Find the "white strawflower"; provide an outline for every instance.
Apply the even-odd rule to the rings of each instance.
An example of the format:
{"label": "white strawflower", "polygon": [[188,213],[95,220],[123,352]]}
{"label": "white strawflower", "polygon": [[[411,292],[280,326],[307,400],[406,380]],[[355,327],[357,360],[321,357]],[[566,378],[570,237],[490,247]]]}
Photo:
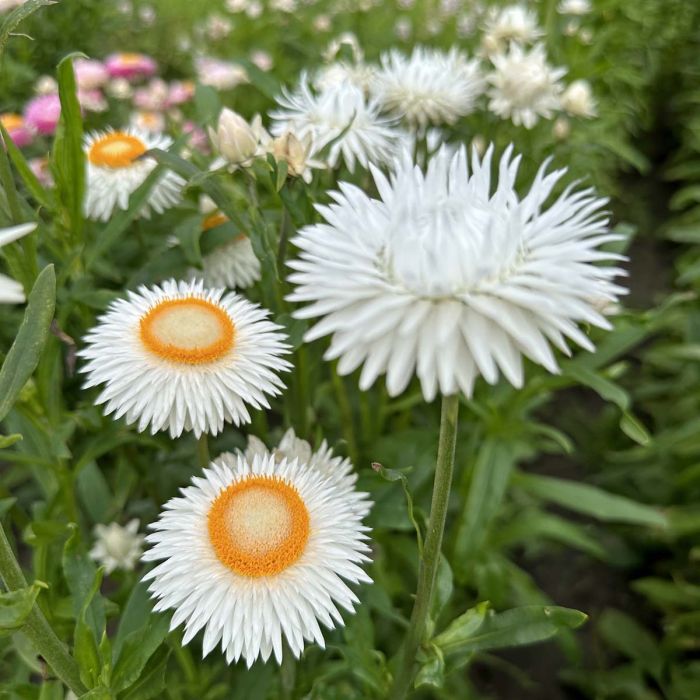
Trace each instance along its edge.
{"label": "white strawflower", "polygon": [[147,540],[153,546],[144,555],[144,560],[161,562],[144,577],[153,596],[158,599],[155,610],[175,609],[170,628],[185,624],[183,643],[187,643],[203,629],[203,656],[220,644],[228,664],[242,657],[250,667],[258,657],[267,662],[272,653],[279,664],[282,659],[284,638],[292,653],[299,657],[306,641],[325,645],[320,623],[330,629],[344,623],[338,608],[352,612],[359,599],[347,584],[372,582],[360,565],[368,561],[367,528],[345,492],[332,480],[304,462],[283,460],[279,463],[270,455],[248,461],[241,457],[215,462],[176,497],[167,503]]}
{"label": "white strawflower", "polygon": [[[84,208],[87,218],[107,221],[116,209],[128,209],[130,195],[140,187],[157,164],[154,158],[143,156],[147,151],[155,148],[166,150],[172,145],[172,140],[167,136],[133,128],[122,131],[93,132],[86,137],[85,146],[87,165],[87,182]],[[165,170],[150,191],[147,201],[139,212],[139,216],[149,218],[151,210],[160,213],[176,204],[180,199],[185,180],[171,170]]]}
{"label": "white strawflower", "polygon": [[591,118],[596,116],[596,105],[590,84],[586,80],[580,79],[572,82],[564,91],[561,97],[561,105],[564,110],[571,115],[580,117]]}
{"label": "white strawflower", "polygon": [[129,292],[128,298],[116,300],[84,339],[87,346],[78,353],[88,361],[80,370],[88,375],[85,387],[105,385],[95,402],[116,419],[125,416],[128,423],[137,423],[139,432],[150,426],[151,433],[167,429],[173,438],[190,429],[198,437],[204,433],[218,434],[226,422],[241,423],[251,422],[246,403],[256,409],[269,408],[266,395],[278,395],[284,385],[276,373],[290,369],[290,364],[281,358],[290,351],[279,326],[267,320],[269,312],[233,293],[225,294],[222,289],[206,290],[201,282],[177,282],[171,279],[160,286],[140,287],[138,292]]}
{"label": "white strawflower", "polygon": [[117,569],[128,571],[133,570],[143,551],[144,536],[138,533],[139,519],[133,519],[125,527],[113,522],[108,525],[98,524],[94,527],[95,542],[90,552],[90,557],[104,567],[106,575]]}
{"label": "white strawflower", "polygon": [[388,394],[395,396],[403,391],[416,373],[426,400],[460,391],[469,396],[479,373],[490,383],[496,383],[500,371],[516,388],[523,384],[522,354],[554,373],[559,370],[550,343],[568,355],[567,338],[592,351],[592,343],[576,324],[611,327],[588,299],[604,297],[612,301],[625,291],[612,282],[623,271],[613,266],[598,266],[593,263],[620,260],[621,256],[599,250],[599,246],[620,237],[609,232],[604,199],[597,198],[591,189],[574,192],[569,188],[549,206],[544,206],[565,169],[547,174],[545,161],[526,196],[519,198],[514,187],[520,157],[512,158],[512,148],[507,149],[500,162],[495,190],[491,186],[492,146],[481,161],[474,153],[470,170],[464,147],[451,157],[445,148],[432,158],[424,174],[405,152],[389,179],[372,168],[379,198],[374,200],[358,188],[344,183],[332,195],[334,204],[318,208],[326,222],[302,228],[292,241],[301,251],[289,279],[297,287],[288,299],[307,304],[294,313],[300,318],[321,318],[304,336],[308,342],[331,334],[326,360],[338,359],[338,373],[347,374],[363,365],[359,387],[367,389],[386,371]]}
{"label": "white strawflower", "polygon": [[500,8],[490,8],[484,26],[484,34],[482,40],[482,47],[486,55],[490,55],[496,52],[503,51],[512,41],[524,44],[532,42],[544,33],[538,25],[537,17],[534,11],[521,4],[515,4]]}
{"label": "white strawflower", "polygon": [[[0,274],[0,304],[11,304],[24,303],[25,297],[23,286],[15,280],[3,274]],[[0,229],[0,248],[19,239],[35,230],[38,225],[33,222],[27,223]]]}
{"label": "white strawflower", "polygon": [[547,61],[544,46],[540,44],[528,51],[513,42],[507,53],[497,54],[491,58],[495,68],[488,77],[491,87],[488,94],[490,98],[489,109],[504,120],[510,118],[516,126],[522,124],[528,129],[533,127],[540,117],[549,119],[560,106],[559,98],[562,88],[559,81],[567,71],[562,68],[553,68]]}
{"label": "white strawflower", "polygon": [[345,61],[337,61],[323,67],[317,72],[314,81],[314,87],[318,90],[322,91],[335,87],[347,82],[360,88],[366,95],[369,91],[376,72],[376,67],[360,62],[356,63],[352,63]]}
{"label": "white strawflower", "polygon": [[372,504],[369,500],[369,494],[355,491],[357,476],[349,459],[335,456],[324,438],[318,450],[314,452],[309,442],[297,437],[293,428],[289,428],[283,436],[278,446],[271,450],[258,438],[254,436],[248,436],[248,442],[244,455],[246,459],[250,462],[257,456],[265,457],[271,454],[277,463],[284,459],[291,461],[295,459],[310,466],[332,480],[347,496],[352,501],[357,512],[363,517],[368,514]]}
{"label": "white strawflower", "polygon": [[558,12],[561,14],[565,14],[577,16],[588,14],[591,10],[591,5],[590,0],[561,0],[557,8]]}
{"label": "white strawflower", "polygon": [[357,163],[366,168],[369,162],[380,163],[385,162],[390,158],[396,143],[397,134],[391,127],[392,121],[379,115],[379,106],[372,100],[367,100],[362,90],[346,81],[321,92],[314,92],[309,85],[308,76],[303,74],[298,88],[293,92],[284,91],[277,101],[279,108],[269,114],[273,120],[272,133],[278,136],[291,129],[300,141],[308,136],[312,138],[316,154],[329,147],[326,159],[330,167],[335,168],[341,160],[352,173]]}
{"label": "white strawflower", "polygon": [[447,52],[416,46],[409,58],[396,49],[382,55],[381,66],[372,84],[372,91],[383,108],[407,120],[410,124],[424,128],[429,124],[450,124],[474,110],[476,100],[483,91],[485,83],[476,60],[467,60],[466,55],[454,48]]}
{"label": "white strawflower", "polygon": [[[261,265],[254,251],[249,237],[240,231],[202,257],[202,270],[192,270],[190,276],[194,278],[202,278],[206,287],[247,288],[261,279]],[[217,210],[210,213],[202,220],[203,237],[209,232],[217,230],[220,226],[231,223],[228,217]]]}

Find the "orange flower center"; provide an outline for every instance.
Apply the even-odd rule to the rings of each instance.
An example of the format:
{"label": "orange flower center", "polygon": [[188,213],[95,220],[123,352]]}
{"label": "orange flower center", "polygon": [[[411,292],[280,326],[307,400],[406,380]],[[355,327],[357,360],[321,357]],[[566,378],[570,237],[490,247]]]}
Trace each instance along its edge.
{"label": "orange flower center", "polygon": [[90,148],[88,158],[93,165],[110,168],[121,168],[130,166],[135,159],[143,155],[147,149],[142,140],[132,135],[118,131],[110,133],[95,141]]}
{"label": "orange flower center", "polygon": [[216,554],[223,564],[239,575],[253,577],[272,576],[278,574],[296,562],[304,551],[309,537],[309,512],[295,488],[277,477],[269,476],[252,476],[230,486],[223,490],[213,503],[208,515],[208,533]]}
{"label": "orange flower center", "polygon": [[194,297],[188,297],[183,299],[165,300],[154,307],[140,320],[140,334],[141,340],[147,349],[162,358],[174,362],[188,364],[201,364],[215,361],[230,351],[234,344],[235,328],[230,316],[218,305],[205,299]]}
{"label": "orange flower center", "polygon": [[226,223],[229,221],[229,218],[221,212],[215,212],[203,218],[202,225],[202,231],[208,231]]}
{"label": "orange flower center", "polygon": [[143,55],[139,53],[129,52],[123,52],[118,54],[119,59],[122,63],[126,65],[131,66],[138,64],[142,61]]}
{"label": "orange flower center", "polygon": [[0,116],[0,122],[2,125],[8,132],[17,129],[22,128],[24,124],[24,121],[21,115],[13,113],[6,113],[1,115]]}

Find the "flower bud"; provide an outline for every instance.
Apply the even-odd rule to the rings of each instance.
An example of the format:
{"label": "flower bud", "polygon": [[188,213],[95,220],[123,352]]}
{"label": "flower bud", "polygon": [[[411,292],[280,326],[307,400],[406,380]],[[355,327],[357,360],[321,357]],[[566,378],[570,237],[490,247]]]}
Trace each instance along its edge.
{"label": "flower bud", "polygon": [[586,80],[575,80],[565,90],[561,98],[561,102],[563,109],[571,115],[581,117],[594,117],[596,114],[596,108],[590,85]]}
{"label": "flower bud", "polygon": [[308,139],[303,142],[299,140],[293,132],[289,131],[274,139],[272,145],[272,151],[273,155],[277,161],[286,161],[289,175],[295,177],[302,176],[307,168],[307,164],[310,148],[310,142]]}
{"label": "flower bud", "polygon": [[248,122],[235,112],[225,107],[220,115],[216,131],[209,129],[210,137],[215,147],[226,160],[233,164],[242,165],[255,156],[258,146],[258,138]]}

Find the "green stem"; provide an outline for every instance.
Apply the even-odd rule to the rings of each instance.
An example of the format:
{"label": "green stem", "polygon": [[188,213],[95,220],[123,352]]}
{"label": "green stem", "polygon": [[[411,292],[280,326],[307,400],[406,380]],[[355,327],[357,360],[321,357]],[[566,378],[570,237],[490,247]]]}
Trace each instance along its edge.
{"label": "green stem", "polygon": [[[85,693],[86,689],[81,680],[78,667],[64,643],[58,638],[38,606],[35,603],[21,630],[30,640],[36,649],[59,679],[78,696]],[[0,523],[0,575],[7,589],[11,591],[26,587],[27,583],[3,528]]]}
{"label": "green stem", "polygon": [[403,700],[411,688],[415,673],[416,656],[420,646],[424,641],[439,561],[453,473],[459,405],[459,394],[453,394],[442,399],[439,441],[430,514],[419,570],[417,591],[409,626],[404,643],[390,698],[394,700]]}
{"label": "green stem", "polygon": [[341,417],[343,433],[348,446],[348,451],[350,458],[356,469],[359,467],[359,454],[356,439],[352,408],[347,393],[345,384],[342,378],[337,371],[337,364],[331,368],[332,381],[336,394]]}
{"label": "green stem", "polygon": [[208,441],[208,434],[203,432],[197,441],[197,454],[199,466],[203,468],[208,467],[210,463],[210,455]]}

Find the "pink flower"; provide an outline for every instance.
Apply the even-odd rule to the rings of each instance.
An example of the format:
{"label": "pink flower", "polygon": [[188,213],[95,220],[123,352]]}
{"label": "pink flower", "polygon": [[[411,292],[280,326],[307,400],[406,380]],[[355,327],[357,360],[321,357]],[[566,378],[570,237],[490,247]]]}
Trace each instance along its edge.
{"label": "pink flower", "polygon": [[50,135],[54,133],[60,117],[61,109],[60,101],[58,95],[54,94],[48,95],[41,95],[34,98],[26,104],[24,112],[24,118],[28,127],[43,135]]}
{"label": "pink flower", "polygon": [[220,90],[228,90],[243,82],[247,82],[247,73],[243,67],[234,63],[210,57],[200,57],[195,60],[195,67],[198,79],[200,83],[214,87]]}
{"label": "pink flower", "polygon": [[94,112],[105,112],[108,108],[108,104],[102,92],[98,89],[87,90],[79,89],[78,92],[78,99],[81,107],[87,111]]}
{"label": "pink flower", "polygon": [[53,179],[49,165],[49,159],[46,157],[36,157],[28,160],[28,165],[41,184],[45,187],[51,187],[53,184]]}
{"label": "pink flower", "polygon": [[191,147],[205,154],[209,152],[209,140],[205,131],[192,121],[186,121],[182,126],[183,133],[189,135],[188,142]]}
{"label": "pink flower", "polygon": [[0,115],[0,122],[7,131],[10,138],[17,147],[21,148],[28,145],[32,142],[33,136],[32,131],[28,128],[22,116],[14,113],[4,113]]}
{"label": "pink flower", "polygon": [[140,110],[153,111],[161,111],[167,108],[168,104],[169,90],[168,85],[162,80],[158,78],[152,80],[146,85],[135,90],[133,96],[133,105]]}
{"label": "pink flower", "polygon": [[109,74],[106,67],[101,61],[88,59],[76,59],[73,64],[77,84],[80,89],[85,90],[92,90],[102,87],[109,79]]}
{"label": "pink flower", "polygon": [[113,54],[107,57],[105,64],[106,69],[111,77],[120,77],[128,79],[133,79],[145,77],[149,77],[155,74],[157,70],[157,64],[154,59],[143,54],[122,52]]}
{"label": "pink flower", "polygon": [[191,81],[175,81],[170,83],[168,97],[168,106],[174,106],[182,104],[189,101],[194,97],[195,87],[194,83]]}

